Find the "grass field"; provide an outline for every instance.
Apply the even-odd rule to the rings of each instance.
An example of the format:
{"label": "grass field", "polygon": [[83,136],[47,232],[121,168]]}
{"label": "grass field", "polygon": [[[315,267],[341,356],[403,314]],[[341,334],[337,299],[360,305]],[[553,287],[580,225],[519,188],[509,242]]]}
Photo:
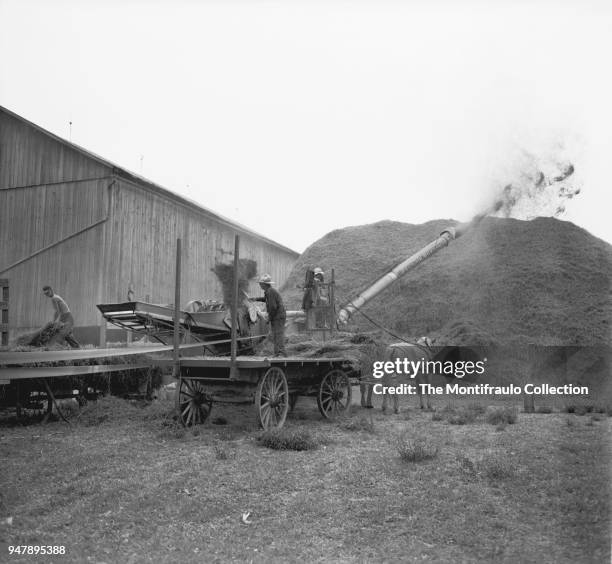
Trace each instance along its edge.
{"label": "grass field", "polygon": [[[193,432],[180,430],[168,415],[171,405],[161,402],[142,408],[114,398],[104,398],[72,418],[72,429],[62,422],[25,426],[0,425],[0,561],[5,562],[414,562],[610,562],[610,420],[607,416],[519,413],[516,423],[505,426],[487,424],[487,415],[466,400],[464,407],[477,415],[472,423],[456,425],[413,408],[399,415],[383,416],[380,411],[355,408],[350,419],[337,422],[322,421],[311,399],[302,398],[285,426],[293,435],[308,434],[315,450],[272,450],[261,445],[252,413],[246,408],[215,408],[211,419],[226,417],[228,425],[206,424]],[[8,545],[65,545],[68,554],[54,557],[8,556]],[[400,452],[416,455],[415,444],[432,455],[419,462],[401,459]],[[240,518],[249,511],[246,525]]]}

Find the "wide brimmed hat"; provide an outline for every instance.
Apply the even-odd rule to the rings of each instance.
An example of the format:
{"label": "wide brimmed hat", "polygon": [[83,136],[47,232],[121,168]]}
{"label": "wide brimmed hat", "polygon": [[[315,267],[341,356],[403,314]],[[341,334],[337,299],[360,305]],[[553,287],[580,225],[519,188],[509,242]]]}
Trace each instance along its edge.
{"label": "wide brimmed hat", "polygon": [[270,275],[269,274],[265,274],[260,277],[259,282],[261,284],[266,284],[270,285],[274,284],[274,283]]}

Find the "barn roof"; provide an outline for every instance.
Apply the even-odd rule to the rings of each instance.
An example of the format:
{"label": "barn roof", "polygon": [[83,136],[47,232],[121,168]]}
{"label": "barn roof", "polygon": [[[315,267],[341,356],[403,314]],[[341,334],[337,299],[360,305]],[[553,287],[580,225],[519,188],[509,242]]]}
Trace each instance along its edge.
{"label": "barn roof", "polygon": [[112,170],[113,174],[137,184],[147,189],[184,205],[219,223],[224,224],[242,234],[248,235],[297,257],[299,253],[271,239],[260,234],[237,222],[223,216],[190,199],[180,195],[118,165],[78,145],[60,137],[0,105],[0,111],[24,123],[61,144],[87,157]]}

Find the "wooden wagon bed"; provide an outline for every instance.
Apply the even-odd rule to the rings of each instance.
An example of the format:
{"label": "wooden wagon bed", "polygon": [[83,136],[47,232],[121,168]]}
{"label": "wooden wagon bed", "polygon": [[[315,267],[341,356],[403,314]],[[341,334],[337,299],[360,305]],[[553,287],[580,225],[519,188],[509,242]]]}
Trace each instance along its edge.
{"label": "wooden wagon bed", "polygon": [[[343,358],[259,357],[240,357],[233,361],[229,358],[217,357],[184,357],[179,360],[179,375],[176,393],[177,412],[182,423],[189,426],[204,422],[209,416],[213,403],[253,403],[258,421],[264,429],[282,427],[289,409],[293,407],[299,396],[315,396],[322,416],[332,418],[350,410],[351,396],[350,363]],[[160,361],[161,365],[171,361]]]}

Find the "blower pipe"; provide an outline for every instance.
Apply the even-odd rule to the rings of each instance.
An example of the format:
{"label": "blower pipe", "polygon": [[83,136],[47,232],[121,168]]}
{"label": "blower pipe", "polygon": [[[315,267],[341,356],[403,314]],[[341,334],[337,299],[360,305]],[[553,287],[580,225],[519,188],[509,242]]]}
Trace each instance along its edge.
{"label": "blower pipe", "polygon": [[444,247],[448,246],[449,242],[457,238],[463,234],[467,228],[467,224],[461,224],[454,227],[448,227],[441,232],[440,236],[423,248],[396,266],[390,271],[361,293],[354,299],[340,309],[337,318],[338,324],[345,325],[353,314],[374,298],[401,277]]}

